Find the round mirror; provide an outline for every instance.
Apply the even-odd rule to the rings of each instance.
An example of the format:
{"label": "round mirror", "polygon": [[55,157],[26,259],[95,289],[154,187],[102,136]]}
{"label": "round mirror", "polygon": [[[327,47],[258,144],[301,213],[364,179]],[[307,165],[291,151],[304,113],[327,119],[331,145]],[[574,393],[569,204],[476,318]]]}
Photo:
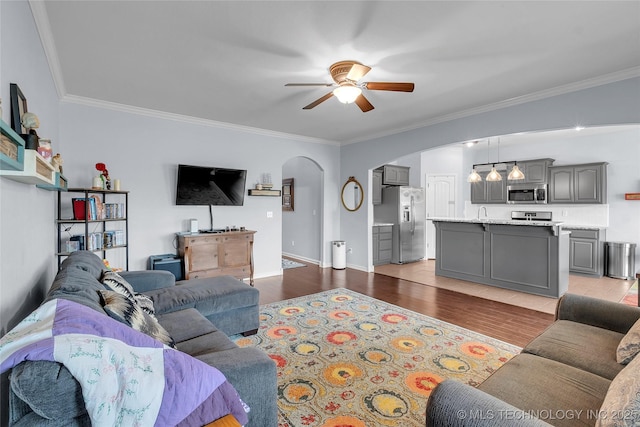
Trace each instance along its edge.
{"label": "round mirror", "polygon": [[342,187],[341,197],[343,206],[349,211],[354,211],[358,210],[361,206],[363,202],[364,197],[363,190],[361,184],[355,179],[352,175]]}

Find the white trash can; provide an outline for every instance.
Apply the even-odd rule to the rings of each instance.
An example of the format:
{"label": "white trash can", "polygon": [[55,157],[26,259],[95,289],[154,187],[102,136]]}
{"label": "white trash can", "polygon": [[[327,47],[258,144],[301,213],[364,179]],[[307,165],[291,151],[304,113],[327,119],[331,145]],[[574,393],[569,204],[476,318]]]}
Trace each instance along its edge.
{"label": "white trash can", "polygon": [[345,241],[332,241],[332,265],[333,269],[346,269],[346,245]]}

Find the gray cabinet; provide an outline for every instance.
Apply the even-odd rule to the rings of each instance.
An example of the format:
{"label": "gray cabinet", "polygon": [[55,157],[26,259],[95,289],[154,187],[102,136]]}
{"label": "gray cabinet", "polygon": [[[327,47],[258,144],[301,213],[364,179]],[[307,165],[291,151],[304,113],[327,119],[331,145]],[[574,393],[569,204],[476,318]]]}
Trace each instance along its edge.
{"label": "gray cabinet", "polygon": [[376,169],[382,171],[382,185],[409,186],[409,178],[410,168],[405,166],[391,165],[385,165],[380,168]]}
{"label": "gray cabinet", "polygon": [[392,225],[385,225],[383,226],[374,226],[372,230],[373,254],[373,265],[390,264],[392,257]]}
{"label": "gray cabinet", "polygon": [[372,205],[378,205],[382,203],[382,184],[383,170],[374,170],[372,176]]}
{"label": "gray cabinet", "polygon": [[539,159],[535,160],[530,160],[522,162],[518,162],[519,167],[525,175],[525,179],[521,181],[512,181],[509,183],[529,183],[542,184],[547,183],[549,166],[553,163],[554,159]]}
{"label": "gray cabinet", "polygon": [[507,181],[505,171],[499,171],[503,177],[502,181],[496,181],[490,182],[486,181],[487,172],[478,172],[482,179],[480,182],[470,183],[471,203],[478,204],[490,204],[507,203]]}
{"label": "gray cabinet", "polygon": [[436,232],[436,257],[435,272],[437,276],[442,276],[541,295],[556,297],[563,295],[568,289],[568,276],[569,233],[558,232],[555,226],[537,226],[448,221],[443,219],[434,221]]}
{"label": "gray cabinet", "polygon": [[606,238],[605,230],[599,229],[578,229],[566,228],[564,229],[571,232],[570,239],[570,250],[569,269],[570,273],[598,277],[602,277],[604,265],[604,241]]}
{"label": "gray cabinet", "polygon": [[589,164],[560,166],[553,166],[549,168],[549,203],[573,203],[580,204],[584,203],[601,204],[607,202],[607,163],[593,163]]}

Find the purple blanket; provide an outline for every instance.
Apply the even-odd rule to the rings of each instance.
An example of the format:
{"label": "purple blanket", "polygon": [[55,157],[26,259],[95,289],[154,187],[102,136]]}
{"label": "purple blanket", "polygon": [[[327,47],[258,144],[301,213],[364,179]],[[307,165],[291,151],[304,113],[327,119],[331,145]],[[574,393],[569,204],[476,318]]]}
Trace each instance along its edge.
{"label": "purple blanket", "polygon": [[23,361],[44,360],[62,362],[81,385],[86,408],[93,425],[167,426],[171,425],[202,426],[230,413],[243,425],[247,423],[248,409],[220,371],[186,354],[168,347],[150,337],[78,303],[58,298],[44,304],[26,318],[0,340],[0,372],[5,372]]}

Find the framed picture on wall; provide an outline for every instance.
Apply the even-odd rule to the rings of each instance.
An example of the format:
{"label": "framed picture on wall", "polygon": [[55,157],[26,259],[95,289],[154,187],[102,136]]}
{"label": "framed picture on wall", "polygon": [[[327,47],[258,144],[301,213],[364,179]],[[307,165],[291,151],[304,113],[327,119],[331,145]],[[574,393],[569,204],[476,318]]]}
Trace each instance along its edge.
{"label": "framed picture on wall", "polygon": [[23,127],[21,123],[21,119],[22,115],[28,111],[27,106],[27,101],[25,97],[20,89],[17,84],[11,82],[10,87],[11,126],[16,133],[21,134],[27,134],[27,129]]}
{"label": "framed picture on wall", "polygon": [[282,211],[294,211],[294,178],[287,178],[282,180]]}

